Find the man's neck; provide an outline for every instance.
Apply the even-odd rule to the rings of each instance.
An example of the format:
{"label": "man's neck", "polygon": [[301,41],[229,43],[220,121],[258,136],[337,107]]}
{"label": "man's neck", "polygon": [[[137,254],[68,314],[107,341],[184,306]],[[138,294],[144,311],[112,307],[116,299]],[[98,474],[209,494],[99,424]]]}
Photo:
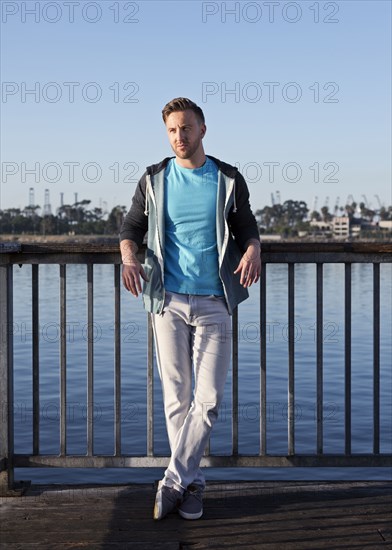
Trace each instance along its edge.
{"label": "man's neck", "polygon": [[182,167],[184,168],[193,169],[199,168],[205,164],[206,160],[206,156],[203,150],[201,152],[194,155],[191,158],[187,159],[182,159],[176,156],[176,163]]}

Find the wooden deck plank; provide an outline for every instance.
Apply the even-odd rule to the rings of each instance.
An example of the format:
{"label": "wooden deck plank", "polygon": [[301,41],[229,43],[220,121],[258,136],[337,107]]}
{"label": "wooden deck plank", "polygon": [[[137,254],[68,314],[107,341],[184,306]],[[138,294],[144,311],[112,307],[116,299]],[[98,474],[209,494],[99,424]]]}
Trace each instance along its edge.
{"label": "wooden deck plank", "polygon": [[0,507],[1,519],[0,549],[61,549],[76,548],[184,550],[255,548],[271,549],[364,548],[392,547],[392,533],[390,525],[392,518],[391,494],[392,482],[274,482],[210,483],[206,491],[203,517],[195,522],[187,522],[174,513],[158,523],[151,519],[155,490],[154,485],[72,487],[68,486],[31,487],[24,496],[2,498]]}

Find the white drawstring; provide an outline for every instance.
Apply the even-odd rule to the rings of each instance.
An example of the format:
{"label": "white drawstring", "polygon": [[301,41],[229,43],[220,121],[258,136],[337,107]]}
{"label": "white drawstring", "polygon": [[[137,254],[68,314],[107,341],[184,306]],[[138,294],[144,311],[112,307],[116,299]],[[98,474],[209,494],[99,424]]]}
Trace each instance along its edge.
{"label": "white drawstring", "polygon": [[148,193],[149,189],[150,181],[149,177],[146,176],[147,180],[146,184],[145,201],[145,208],[144,213],[147,217],[149,213],[148,200]]}

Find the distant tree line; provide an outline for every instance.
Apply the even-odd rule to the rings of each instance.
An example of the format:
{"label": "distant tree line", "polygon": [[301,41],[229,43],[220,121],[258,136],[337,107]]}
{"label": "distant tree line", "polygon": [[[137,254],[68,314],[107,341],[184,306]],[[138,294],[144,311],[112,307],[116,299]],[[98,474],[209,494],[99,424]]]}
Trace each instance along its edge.
{"label": "distant tree line", "polygon": [[23,209],[12,208],[4,210],[0,210],[0,232],[4,234],[21,234],[54,235],[74,234],[77,235],[114,235],[118,234],[125,214],[127,211],[127,207],[118,205],[113,208],[109,214],[104,214],[101,208],[88,209],[88,205],[92,202],[89,200],[85,200],[69,205],[64,205],[58,208],[56,215],[51,214],[47,215],[39,215],[40,206],[29,206]]}
{"label": "distant tree line", "polygon": [[[90,200],[83,200],[70,205],[62,205],[55,214],[39,215],[40,206],[28,206],[23,209],[13,208],[0,210],[0,233],[5,234],[69,235],[118,235],[123,219],[127,211],[127,207],[118,205],[113,208],[110,213],[104,213],[102,209],[95,207],[89,210]],[[323,206],[320,211],[309,212],[306,202],[302,201],[288,200],[280,204],[276,204],[258,209],[255,213],[259,225],[260,233],[273,233],[285,236],[295,236],[300,231],[311,230],[311,220],[329,222],[337,215],[346,215],[352,220],[355,216],[369,222],[376,220],[392,220],[392,206],[382,207],[376,211],[370,209],[362,202],[358,205],[354,202],[332,213],[329,210],[328,206]]]}
{"label": "distant tree line", "polygon": [[320,211],[315,211],[309,212],[306,202],[302,201],[287,200],[282,204],[275,204],[271,206],[266,206],[262,209],[257,210],[255,214],[258,221],[261,234],[264,233],[280,234],[284,236],[297,236],[299,231],[311,231],[311,221],[321,221],[327,223],[331,222],[334,216],[347,216],[351,221],[356,217],[367,222],[371,222],[377,220],[392,220],[392,206],[386,207],[382,207],[376,211],[370,209],[362,202],[358,204],[354,202],[338,209],[331,213],[328,206],[323,206]]}

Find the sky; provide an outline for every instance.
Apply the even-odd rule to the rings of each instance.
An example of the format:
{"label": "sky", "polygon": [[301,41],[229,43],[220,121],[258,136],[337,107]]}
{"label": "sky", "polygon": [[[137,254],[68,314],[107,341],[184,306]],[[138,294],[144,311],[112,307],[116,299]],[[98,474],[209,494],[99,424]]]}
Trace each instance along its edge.
{"label": "sky", "polygon": [[253,211],[277,201],[304,200],[310,208],[365,201],[373,208],[392,204],[391,177],[391,1],[258,1],[254,2],[150,1],[68,1],[2,1],[1,68],[2,91],[1,114],[1,178],[0,209],[26,207],[30,201],[30,188],[34,189],[33,203],[44,207],[46,189],[53,214],[63,199],[64,205],[91,199],[91,206],[110,210],[117,205],[129,207],[137,182],[147,166],[172,155],[161,116],[162,107],[174,97],[187,96],[203,108],[208,128],[204,143],[205,152],[238,167],[247,179]]}

